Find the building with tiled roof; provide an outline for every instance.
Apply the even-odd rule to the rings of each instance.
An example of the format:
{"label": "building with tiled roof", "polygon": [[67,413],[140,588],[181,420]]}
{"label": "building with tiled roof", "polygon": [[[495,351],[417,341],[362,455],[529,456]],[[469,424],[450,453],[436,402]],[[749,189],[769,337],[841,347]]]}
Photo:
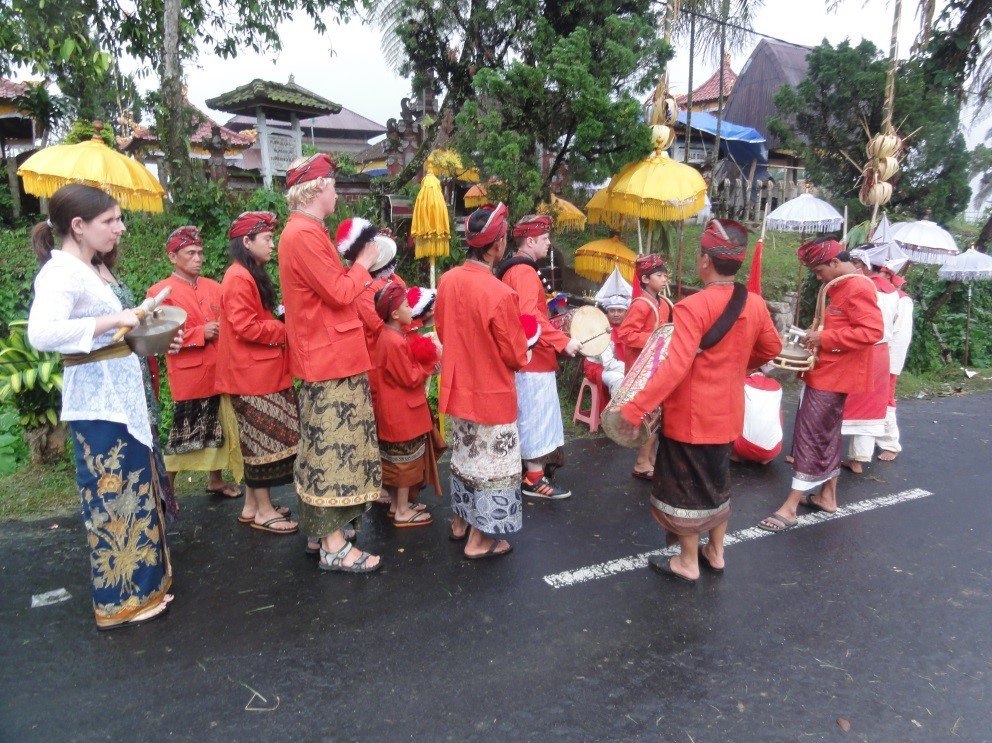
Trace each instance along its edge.
{"label": "building with tiled roof", "polygon": [[[719,108],[720,78],[722,72],[724,89],[723,94],[725,103],[731,93],[738,78],[731,66],[730,55],[725,55],[721,68],[714,72],[712,76],[693,91],[692,100],[692,111],[697,112],[714,112]],[[688,100],[688,95],[680,95],[676,99],[680,109],[687,110]]]}
{"label": "building with tiled roof", "polygon": [[[304,141],[323,152],[344,152],[359,153],[368,148],[368,141],[387,133],[384,126],[342,106],[338,112],[299,120]],[[237,115],[226,121],[225,127],[237,132],[255,128],[257,124],[255,116]],[[290,124],[282,121],[269,121],[268,125],[275,131],[290,131]]]}

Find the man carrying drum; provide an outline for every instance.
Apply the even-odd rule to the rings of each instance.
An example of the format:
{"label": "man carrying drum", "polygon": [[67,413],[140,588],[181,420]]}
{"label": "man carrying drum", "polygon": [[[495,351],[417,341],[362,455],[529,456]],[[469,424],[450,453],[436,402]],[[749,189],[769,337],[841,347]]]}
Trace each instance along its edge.
{"label": "man carrying drum", "polygon": [[[780,508],[760,522],[759,527],[767,531],[778,532],[795,527],[798,506],[831,512],[837,509],[837,481],[841,465],[842,422],[845,402],[849,393],[870,391],[873,387],[872,368],[874,351],[872,347],[883,337],[884,327],[873,283],[858,273],[848,253],[840,243],[830,238],[821,238],[802,245],[798,251],[799,261],[813,270],[829,298],[829,305],[818,325],[807,334],[807,347],[817,355],[813,369],[799,374],[805,384],[796,415],[793,438],[793,476],[790,494]],[[822,485],[818,499],[810,491]]]}
{"label": "man carrying drum", "polygon": [[547,499],[562,499],[570,497],[570,491],[552,485],[547,476],[564,463],[564,432],[555,376],[558,369],[557,354],[561,352],[574,357],[581,345],[550,323],[544,287],[538,272],[538,262],[546,257],[551,247],[552,218],[546,215],[526,215],[514,227],[512,234],[517,243],[517,254],[500,266],[497,276],[518,295],[521,314],[536,316],[542,334],[533,350],[530,362],[515,374],[518,405],[518,425],[521,455],[525,471],[522,484],[522,494]]}
{"label": "man carrying drum", "polygon": [[[746,255],[747,233],[745,226],[728,220],[710,220],[701,237],[695,268],[705,288],[676,304],[673,311],[674,330],[667,356],[642,390],[620,412],[631,425],[638,426],[648,414],[664,403],[663,429],[659,441],[651,508],[653,517],[666,530],[668,542],[678,541],[682,551],[673,557],[652,556],[648,563],[660,574],[693,585],[700,574],[700,562],[714,572],[724,572],[723,541],[730,515],[729,466],[732,443],[743,430],[745,373],[769,361],[781,351],[782,344],[763,299],[733,280]],[[699,550],[699,533],[709,531],[709,544]]]}

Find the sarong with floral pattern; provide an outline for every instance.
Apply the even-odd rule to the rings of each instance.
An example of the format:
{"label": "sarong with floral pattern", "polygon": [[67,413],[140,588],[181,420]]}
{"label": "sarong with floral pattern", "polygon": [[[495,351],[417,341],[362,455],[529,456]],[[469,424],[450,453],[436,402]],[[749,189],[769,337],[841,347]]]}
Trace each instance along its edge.
{"label": "sarong with floral pattern", "polygon": [[97,626],[107,627],[127,621],[142,611],[159,603],[171,584],[172,572],[163,526],[164,522],[158,478],[154,472],[152,452],[129,434],[125,425],[106,421],[71,421],[69,426],[75,452],[78,484],[81,498],[81,510],[87,532],[91,566],[92,599]]}
{"label": "sarong with floral pattern", "polygon": [[522,528],[520,443],[516,424],[483,425],[449,415],[452,440],[451,449],[451,496],[453,512],[479,531],[490,535],[516,532]]}

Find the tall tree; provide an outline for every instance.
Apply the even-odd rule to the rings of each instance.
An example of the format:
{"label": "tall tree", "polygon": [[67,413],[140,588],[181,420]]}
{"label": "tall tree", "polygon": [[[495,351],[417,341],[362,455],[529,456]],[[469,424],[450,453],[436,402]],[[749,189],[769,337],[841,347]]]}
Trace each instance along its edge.
{"label": "tall tree", "polygon": [[[442,2],[400,0],[402,21],[396,27],[404,48],[404,70],[425,81],[432,76],[444,94],[435,126],[449,114],[455,114],[455,143],[459,150],[480,165],[485,175],[498,178],[510,186],[515,211],[530,209],[549,188],[552,179],[567,166],[572,179],[600,180],[621,164],[648,151],[649,139],[635,92],[655,83],[672,51],[657,35],[662,16],[650,0],[626,0],[620,3],[598,0],[446,0]],[[415,175],[422,161],[414,160],[389,187],[399,187]],[[434,144],[430,130],[423,154]]]}
{"label": "tall tree", "polygon": [[[769,122],[772,131],[800,153],[810,179],[847,202],[855,219],[868,212],[857,200],[860,172],[855,163],[863,162],[867,131],[876,132],[881,129],[887,62],[875,46],[865,40],[855,47],[845,41],[835,48],[825,41],[808,54],[808,76],[795,88],[785,86],[774,99],[780,115]],[[947,220],[965,208],[969,200],[968,171],[969,154],[960,127],[960,104],[953,86],[942,89],[931,86],[926,69],[917,61],[904,62],[897,75],[893,119],[898,129],[909,137],[901,171],[888,209],[915,217],[929,209],[937,220]]]}

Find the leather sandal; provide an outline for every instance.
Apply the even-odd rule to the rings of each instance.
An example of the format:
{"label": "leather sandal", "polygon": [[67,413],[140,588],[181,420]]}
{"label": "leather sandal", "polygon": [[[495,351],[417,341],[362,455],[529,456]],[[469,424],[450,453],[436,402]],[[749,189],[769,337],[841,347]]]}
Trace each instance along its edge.
{"label": "leather sandal", "polygon": [[361,555],[352,565],[345,565],[344,560],[351,550],[358,548],[346,541],[345,545],[337,552],[331,553],[321,548],[319,566],[321,570],[351,573],[371,573],[381,568],[381,561],[373,566],[367,566],[367,561],[374,555],[360,550]]}

